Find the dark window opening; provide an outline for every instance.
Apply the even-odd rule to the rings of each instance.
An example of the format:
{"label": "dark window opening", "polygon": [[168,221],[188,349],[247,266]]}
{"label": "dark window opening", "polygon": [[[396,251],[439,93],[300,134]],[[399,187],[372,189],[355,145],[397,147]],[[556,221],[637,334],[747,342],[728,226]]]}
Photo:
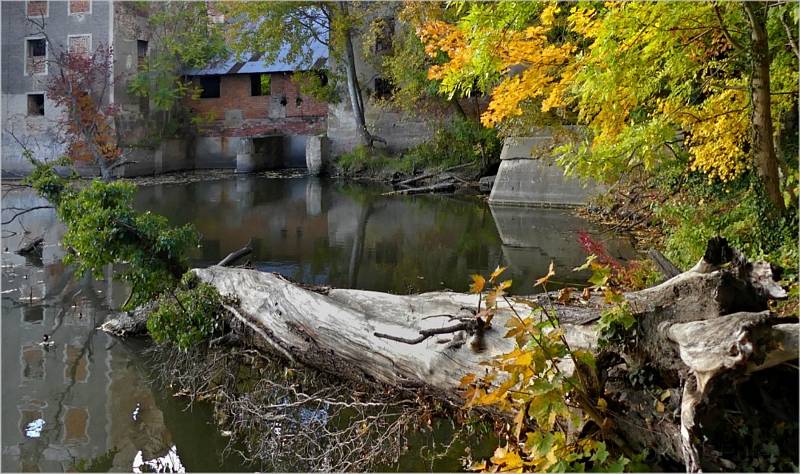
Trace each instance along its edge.
{"label": "dark window opening", "polygon": [[288,104],[288,101],[286,96],[282,96],[280,101],[280,105],[285,106]]}
{"label": "dark window opening", "polygon": [[303,101],[303,99],[299,96],[297,96],[296,99],[296,107],[300,107]]}
{"label": "dark window opening", "polygon": [[137,40],[137,53],[138,63],[140,66],[143,64],[148,52],[148,41],[142,40]]}
{"label": "dark window opening", "polygon": [[375,52],[378,53],[389,51],[392,49],[392,44],[395,27],[393,18],[382,18],[377,20],[376,19],[377,33],[375,41]]}
{"label": "dark window opening", "polygon": [[271,83],[271,78],[269,74],[250,74],[251,88],[251,96],[265,96],[270,95]]}
{"label": "dark window opening", "polygon": [[42,57],[46,56],[46,42],[44,38],[40,39],[34,39],[28,40],[29,52],[29,57]]}
{"label": "dark window opening", "polygon": [[374,84],[374,97],[377,99],[388,99],[392,97],[394,91],[394,87],[390,80],[382,78],[376,78]]}
{"label": "dark window opening", "polygon": [[199,98],[220,98],[220,84],[221,80],[220,76],[205,76],[199,78],[200,86],[202,90]]}
{"label": "dark window opening", "polygon": [[44,116],[44,94],[31,94],[27,96],[28,105],[28,115],[35,116]]}

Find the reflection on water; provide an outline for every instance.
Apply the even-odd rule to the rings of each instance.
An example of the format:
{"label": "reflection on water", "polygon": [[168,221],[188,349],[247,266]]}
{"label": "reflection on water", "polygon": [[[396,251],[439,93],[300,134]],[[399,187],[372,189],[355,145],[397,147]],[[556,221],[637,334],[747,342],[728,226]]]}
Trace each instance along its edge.
{"label": "reflection on water", "polygon": [[[220,181],[140,187],[136,207],[167,215],[174,224],[194,223],[203,236],[203,245],[193,257],[195,266],[210,265],[252,240],[254,251],[248,258],[261,270],[279,272],[300,282],[402,293],[447,289],[465,291],[469,273],[488,273],[498,265],[507,265],[519,293],[531,290],[529,284],[554,260],[560,281],[579,281],[586,277],[567,272],[585,259],[576,239],[577,230],[586,230],[608,244],[612,254],[630,256],[630,246],[599,233],[585,222],[564,211],[489,207],[477,199],[440,196],[380,197],[383,188],[308,177],[291,179],[239,177]],[[121,342],[94,329],[128,296],[125,288],[110,278],[114,270],[108,268],[102,281],[75,274],[59,262],[64,251],[56,244],[64,231],[51,210],[38,210],[3,228],[2,315],[2,470],[59,471],[74,469],[129,471],[138,452],[146,460],[164,456],[174,444],[186,470],[249,470],[233,457],[221,461],[220,453],[226,442],[213,426],[209,407],[197,403],[189,413],[182,402],[153,389],[145,380],[147,372],[139,355],[142,343]],[[44,205],[25,189],[4,195],[3,208]],[[46,237],[42,257],[24,258],[11,252],[40,234]],[[409,458],[400,464],[403,470],[429,469]],[[50,334],[53,346],[40,345],[43,334]],[[447,467],[458,468],[455,456]]]}

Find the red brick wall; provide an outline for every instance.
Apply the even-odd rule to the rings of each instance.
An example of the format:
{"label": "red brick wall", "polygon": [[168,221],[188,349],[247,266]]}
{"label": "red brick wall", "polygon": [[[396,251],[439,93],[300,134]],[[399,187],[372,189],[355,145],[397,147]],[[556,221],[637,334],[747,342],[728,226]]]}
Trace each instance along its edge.
{"label": "red brick wall", "polygon": [[[324,133],[326,129],[327,104],[319,102],[310,97],[301,95],[296,84],[290,80],[290,74],[271,74],[271,95],[251,96],[251,86],[249,74],[222,75],[220,83],[220,98],[187,99],[185,105],[199,115],[211,114],[214,119],[212,123],[202,127],[201,136],[250,136],[276,134],[295,135],[307,135]],[[234,127],[231,123],[225,124],[225,111],[240,111],[243,121]],[[286,97],[286,106],[280,104],[282,97]],[[301,97],[301,104],[297,105],[297,97]],[[199,81],[194,79],[195,85],[199,86]],[[270,118],[270,108],[274,112]]]}

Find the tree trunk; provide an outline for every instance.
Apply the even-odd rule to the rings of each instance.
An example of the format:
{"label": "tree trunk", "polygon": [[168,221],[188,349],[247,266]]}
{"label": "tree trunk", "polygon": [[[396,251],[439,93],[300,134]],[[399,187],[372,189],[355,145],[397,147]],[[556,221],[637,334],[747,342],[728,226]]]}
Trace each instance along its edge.
{"label": "tree trunk", "polygon": [[[650,448],[666,459],[684,463],[690,469],[730,467],[730,462],[713,449],[713,442],[697,443],[702,437],[697,412],[729,408],[717,399],[707,404],[712,379],[720,387],[736,387],[752,373],[798,359],[798,324],[795,318],[777,318],[769,313],[767,303],[770,298],[786,298],[786,293],[777,283],[768,262],[748,262],[721,238],[712,239],[703,259],[693,268],[651,288],[624,295],[637,321],[635,339],[606,349],[598,355],[599,392],[610,405],[610,425],[636,449]],[[476,330],[474,313],[478,303],[477,295],[443,292],[403,296],[363,290],[303,288],[278,275],[246,269],[214,266],[193,271],[203,280],[215,286],[222,295],[233,295],[239,304],[226,307],[238,323],[246,328],[242,340],[296,362],[351,379],[425,390],[452,401],[460,399],[460,380],[467,374],[485,375],[487,360],[515,349],[515,340],[504,337],[506,324],[517,313],[526,316],[531,312],[527,302],[514,298],[500,304],[490,327]],[[599,334],[596,323],[605,307],[599,295],[586,301],[553,303],[569,347],[597,351]],[[652,390],[631,385],[628,375],[635,367],[649,367],[658,374],[659,391],[669,390],[680,417],[670,417],[671,410],[654,411]],[[575,369],[568,358],[558,363],[564,372]],[[622,375],[612,376],[622,363],[628,367]],[[545,294],[528,298],[544,304]],[[650,426],[656,416],[658,428]]]}
{"label": "tree trunk", "polygon": [[769,50],[768,35],[766,29],[766,15],[769,4],[757,2],[744,2],[744,8],[746,12],[751,32],[751,40],[750,51],[752,64],[751,79],[752,121],[752,145],[759,175],[764,185],[765,191],[770,202],[781,215],[785,210],[784,200],[781,192],[777,160],[775,152],[773,128],[771,113],[770,76],[769,70],[771,60]]}
{"label": "tree trunk", "polygon": [[[366,127],[365,115],[362,96],[357,75],[356,63],[351,34],[352,34],[352,29],[348,27],[344,34],[344,63],[349,96],[359,139],[362,145],[372,146],[372,138]],[[348,7],[346,2],[340,2],[340,11],[345,18],[348,14]]]}

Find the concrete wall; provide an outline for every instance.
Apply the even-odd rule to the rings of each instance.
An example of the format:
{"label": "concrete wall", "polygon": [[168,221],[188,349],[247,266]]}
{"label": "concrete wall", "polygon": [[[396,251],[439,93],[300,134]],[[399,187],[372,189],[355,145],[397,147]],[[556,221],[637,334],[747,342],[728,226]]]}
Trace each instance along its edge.
{"label": "concrete wall", "polygon": [[[355,38],[353,42],[358,78],[365,109],[365,120],[369,131],[387,141],[386,149],[391,153],[398,153],[429,139],[435,130],[438,121],[450,119],[451,110],[443,110],[433,114],[428,111],[412,114],[408,114],[379,103],[374,97],[376,79],[380,78],[378,66],[382,53],[372,50],[364,50],[363,42]],[[355,121],[345,81],[341,81],[339,94],[342,100],[337,104],[331,104],[328,108],[327,135],[329,139],[332,156],[338,156],[353,149],[359,142]],[[383,2],[379,7],[371,8],[372,17],[365,21],[369,22],[379,18],[396,18],[401,2]],[[395,21],[395,39],[403,28],[408,26]],[[335,62],[331,68],[338,68]]]}
{"label": "concrete wall", "polygon": [[603,189],[594,182],[583,183],[578,179],[565,176],[562,169],[554,162],[552,148],[557,145],[576,138],[575,131],[567,129],[539,129],[535,135],[528,137],[511,137],[506,139],[501,154],[501,163],[488,202],[502,204],[565,207],[581,206],[587,203],[593,195],[597,194]]}

